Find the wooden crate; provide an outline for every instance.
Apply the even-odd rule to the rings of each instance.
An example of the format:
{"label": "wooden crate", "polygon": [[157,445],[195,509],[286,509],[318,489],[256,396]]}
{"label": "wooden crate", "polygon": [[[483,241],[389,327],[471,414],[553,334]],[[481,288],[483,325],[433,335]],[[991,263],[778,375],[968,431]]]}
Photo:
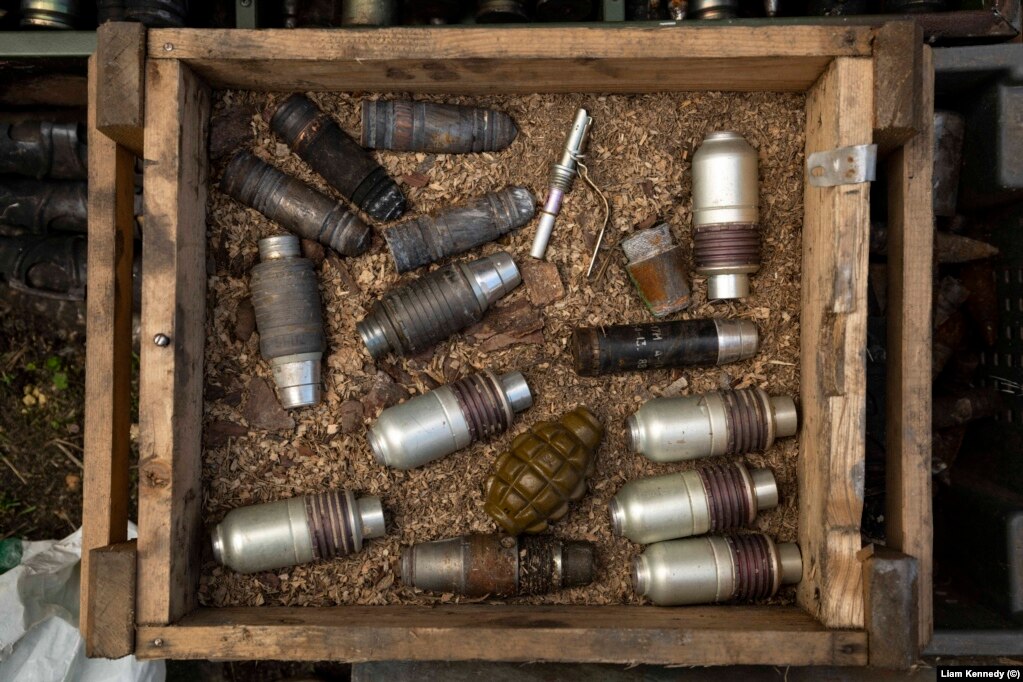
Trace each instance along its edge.
{"label": "wooden crate", "polygon": [[[87,378],[85,524],[82,619],[90,655],[134,654],[142,658],[365,660],[408,659],[544,661],[686,664],[908,664],[930,636],[929,382],[931,90],[929,51],[912,21],[870,27],[732,27],[382,29],[373,31],[209,31],[105,25],[91,67],[89,336]],[[806,91],[806,152],[877,142],[882,146],[890,187],[889,552],[861,551],[860,520],[863,500],[869,183],[805,189],[801,361],[803,419],[799,460],[799,541],[806,563],[795,606],[720,606],[684,608],[490,605],[302,608],[208,608],[198,607],[199,549],[207,540],[200,518],[206,249],[207,134],[213,88],[454,93],[610,92],[631,93],[673,90]],[[132,150],[145,157],[145,216],[140,393],[139,534],[137,545],[123,543],[126,517],[130,350],[130,173]],[[159,333],[172,339],[164,348],[151,341]]]}

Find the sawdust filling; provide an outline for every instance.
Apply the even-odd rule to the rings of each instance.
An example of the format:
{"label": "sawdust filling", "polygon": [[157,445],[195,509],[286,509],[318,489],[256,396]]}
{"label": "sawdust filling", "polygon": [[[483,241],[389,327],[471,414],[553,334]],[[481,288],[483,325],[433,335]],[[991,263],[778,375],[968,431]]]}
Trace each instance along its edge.
{"label": "sawdust filling", "polygon": [[[642,96],[555,95],[416,98],[492,107],[510,113],[521,130],[515,142],[503,152],[468,155],[376,152],[377,158],[400,184],[410,203],[406,217],[438,210],[514,183],[527,187],[542,201],[551,163],[558,158],[575,110],[584,105],[594,118],[587,158],[591,176],[613,204],[608,240],[614,245],[636,228],[650,226],[656,217],[668,221],[676,239],[691,251],[691,157],[706,133],[723,128],[739,131],[759,152],[764,266],[752,279],[752,297],[740,303],[708,304],[704,278],[693,277],[694,303],[680,318],[723,317],[754,319],[760,330],[761,352],[752,360],[719,367],[643,372],[588,379],[575,375],[566,346],[574,326],[652,321],[626,276],[620,247],[604,251],[613,260],[601,281],[588,284],[583,275],[603,217],[601,200],[578,180],[566,200],[543,266],[527,256],[537,221],[462,258],[508,250],[522,267],[525,281],[479,324],[417,357],[373,363],[354,328],[379,294],[427,270],[397,276],[378,230],[370,251],[357,258],[341,258],[313,247],[308,254],[317,261],[329,348],[325,356],[323,401],[317,407],[286,413],[268,396],[272,378],[253,331],[247,274],[257,259],[257,240],[284,230],[217,191],[223,161],[212,163],[210,176],[203,518],[210,529],[232,508],[341,487],[382,497],[388,519],[388,536],[369,541],[361,553],[331,561],[245,576],[217,566],[204,546],[200,599],[206,605],[435,604],[470,600],[416,592],[396,579],[402,546],[472,532],[497,532],[483,508],[486,478],[497,455],[527,426],[556,417],[583,402],[605,421],[606,432],[586,494],[551,531],[559,537],[593,541],[599,550],[596,579],[590,586],[507,602],[544,604],[610,604],[643,602],[632,592],[628,568],[642,547],[612,536],[607,502],[626,481],[712,462],[656,464],[625,450],[624,419],[649,398],[756,385],[773,394],[798,394],[801,243],[805,100],[801,93],[674,93]],[[413,471],[390,470],[375,463],[365,437],[366,429],[384,407],[487,367],[499,372],[522,370],[533,389],[535,406],[519,415],[510,432]],[[216,95],[213,122],[236,122],[233,134],[266,160],[326,192],[332,191],[273,135],[260,112],[281,95],[231,91]],[[748,465],[772,467],[781,489],[781,506],[760,515],[754,527],[783,542],[797,539],[796,438],[788,438],[765,453],[746,457]],[[313,98],[359,140],[360,95],[313,93]],[[787,588],[774,601],[792,602],[793,589]]]}

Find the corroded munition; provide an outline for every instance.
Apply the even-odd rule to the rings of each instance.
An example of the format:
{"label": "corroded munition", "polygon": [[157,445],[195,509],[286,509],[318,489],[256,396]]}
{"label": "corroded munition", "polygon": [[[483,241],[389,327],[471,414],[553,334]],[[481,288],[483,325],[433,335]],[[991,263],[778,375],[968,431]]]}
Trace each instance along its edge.
{"label": "corroded munition", "polygon": [[730,463],[629,481],[621,488],[609,504],[614,533],[644,544],[748,526],[754,521],[759,510],[772,508],[778,505],[778,487],[770,469],[748,469],[742,463]]}
{"label": "corroded munition", "polygon": [[648,401],[627,420],[627,444],[630,450],[641,454],[654,461],[675,461],[715,456],[761,452],[769,448],[777,438],[794,436],[798,428],[798,418],[795,403],[790,396],[770,396],[757,386],[744,389],[710,392],[705,394],[675,398],[656,398]]}
{"label": "corroded munition", "polygon": [[86,232],[87,228],[87,183],[74,181],[42,181],[22,179],[0,178],[0,224],[22,229],[36,233],[44,233],[52,230]]}
{"label": "corroded munition", "polygon": [[734,18],[737,14],[739,6],[739,0],[689,0],[687,17],[691,19],[697,19],[714,20]]}
{"label": "corroded munition", "polygon": [[68,29],[73,29],[81,16],[80,0],[21,0],[21,26],[27,28]]}
{"label": "corroded munition", "polygon": [[478,0],[475,18],[477,23],[512,23],[529,22],[529,17],[525,4],[522,0]]}
{"label": "corroded munition", "polygon": [[561,540],[550,536],[525,536],[518,538],[512,536],[471,534],[449,539],[416,544],[403,550],[401,562],[401,580],[407,585],[423,590],[474,597],[492,596],[505,597],[544,594],[561,589],[586,585],[592,581],[594,569],[594,547],[590,542]]}
{"label": "corroded munition", "polygon": [[749,275],[758,271],[761,263],[760,248],[758,169],[757,151],[741,136],[731,130],[709,133],[692,157],[694,246],[693,255],[696,272],[707,276],[708,300],[742,298],[749,296]]}
{"label": "corroded munition", "polygon": [[84,131],[79,123],[52,123],[41,121],[28,121],[15,124],[0,124],[0,173],[25,175],[41,179],[45,177],[67,180],[87,180],[87,150]]}
{"label": "corroded munition", "polygon": [[498,376],[488,369],[440,387],[400,404],[385,409],[368,432],[367,437],[378,463],[401,469],[411,469],[443,457],[478,441],[493,437],[504,432],[512,425],[515,414],[532,406],[532,395],[524,376],[518,371]]}
{"label": "corroded munition", "polygon": [[367,214],[381,221],[395,220],[405,212],[405,199],[396,183],[372,157],[339,127],[334,120],[303,95],[295,94],[284,100],[272,113],[270,123],[273,130],[285,140],[292,150],[339,192]]}
{"label": "corroded munition", "polygon": [[496,239],[528,222],[535,213],[536,201],[531,192],[524,187],[508,187],[500,191],[485,195],[466,205],[447,209],[437,215],[423,216],[397,225],[383,232],[398,272],[402,273],[455,254],[461,253]]}
{"label": "corroded munition", "polygon": [[213,555],[216,561],[240,573],[253,573],[296,565],[316,560],[328,560],[362,550],[364,540],[383,536],[385,532],[385,518],[380,499],[376,497],[356,498],[351,491],[333,490],[324,493],[238,508],[230,511],[212,532]]}
{"label": "corroded munition", "polygon": [[657,369],[674,367],[719,365],[749,358],[756,354],[758,347],[758,330],[750,320],[694,319],[629,325],[578,328],[573,331],[572,348],[575,371],[582,376],[594,376],[621,371]]}
{"label": "corroded munition", "polygon": [[352,256],[361,254],[369,247],[372,237],[371,229],[340,202],[335,200],[268,164],[245,150],[236,154],[225,168],[220,186],[221,190],[238,201],[256,210],[303,238],[317,241],[344,255]]}
{"label": "corroded munition", "polygon": [[580,500],[586,490],[586,477],[593,471],[595,451],[603,436],[603,427],[594,414],[585,406],[579,406],[556,422],[542,422],[516,437],[508,450],[496,459],[493,475],[489,478],[485,510],[502,529],[511,534],[543,532],[550,523],[567,515],[570,501]]}
{"label": "corroded munition", "polygon": [[259,243],[261,262],[253,267],[251,278],[251,296],[260,338],[260,350],[263,357],[270,362],[282,405],[288,409],[318,404],[321,392],[321,362],[326,343],[317,278],[311,261],[300,256],[300,243],[297,237],[288,235],[263,239]]}
{"label": "corroded munition", "polygon": [[344,0],[342,4],[342,24],[350,26],[389,26],[394,23],[397,12],[398,0]]}
{"label": "corroded munition", "polygon": [[795,543],[775,543],[766,535],[755,533],[746,535],[714,536],[665,541],[650,545],[645,552],[634,560],[632,578],[635,591],[660,606],[714,603],[729,601],[755,601],[773,596],[782,585],[799,583],[803,570],[800,549]]}
{"label": "corroded munition", "polygon": [[519,131],[507,113],[477,107],[402,100],[364,100],[362,108],[362,145],[368,148],[402,151],[420,151],[436,153],[459,153],[499,151],[510,145]]}
{"label": "corroded munition", "polygon": [[404,286],[391,290],[375,302],[371,311],[356,327],[371,356],[379,358],[391,353],[398,355],[413,354],[426,349],[479,320],[490,306],[521,283],[520,272],[508,252],[499,253],[466,263],[454,263],[434,271]]}
{"label": "corroded munition", "polygon": [[662,317],[682,310],[689,306],[691,299],[688,272],[681,247],[674,242],[668,225],[663,223],[657,226],[637,232],[621,243],[628,262],[626,268],[629,276],[647,307],[655,317]]}

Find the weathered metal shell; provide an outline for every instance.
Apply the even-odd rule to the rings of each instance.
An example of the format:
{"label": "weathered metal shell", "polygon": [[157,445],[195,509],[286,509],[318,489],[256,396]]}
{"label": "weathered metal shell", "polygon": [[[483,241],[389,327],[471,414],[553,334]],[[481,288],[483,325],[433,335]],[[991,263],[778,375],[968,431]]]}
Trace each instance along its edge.
{"label": "weathered metal shell", "polygon": [[586,492],[586,477],[592,472],[595,451],[603,436],[603,427],[595,415],[585,406],[579,406],[556,422],[542,422],[516,437],[508,450],[496,460],[493,475],[489,478],[485,510],[501,528],[511,534],[543,532],[551,522],[566,516],[569,502],[579,500]]}

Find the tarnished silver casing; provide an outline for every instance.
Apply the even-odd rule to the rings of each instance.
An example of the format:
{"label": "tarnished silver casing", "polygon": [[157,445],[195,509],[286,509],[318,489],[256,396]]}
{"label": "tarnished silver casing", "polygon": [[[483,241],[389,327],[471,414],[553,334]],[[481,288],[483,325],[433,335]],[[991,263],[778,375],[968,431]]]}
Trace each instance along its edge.
{"label": "tarnished silver casing", "polygon": [[564,195],[570,191],[577,172],[578,158],[582,153],[593,120],[585,109],[580,108],[577,112],[565,144],[560,161],[552,165],[549,191],[540,215],[540,219],[531,249],[530,256],[539,260],[544,257],[557,217],[560,212]]}
{"label": "tarnished silver casing", "polygon": [[609,504],[614,532],[634,542],[646,544],[745,526],[751,524],[759,511],[777,506],[779,498],[777,484],[771,471],[767,469],[748,470],[742,463],[732,463],[721,466],[680,472],[630,481],[622,487]]}
{"label": "tarnished silver casing", "polygon": [[498,377],[492,371],[486,370],[480,374],[443,386],[384,410],[368,432],[367,437],[377,461],[383,465],[401,469],[415,468],[453,453],[476,441],[504,431],[510,426],[516,413],[532,406],[532,396],[524,376],[519,372],[511,372]]}
{"label": "tarnished silver casing", "polygon": [[[665,606],[715,603],[734,600],[749,601],[773,596],[782,585],[798,583],[802,575],[802,561],[799,547],[794,543],[775,543],[765,535],[753,534],[745,536],[712,536],[665,541],[650,545],[645,552],[634,560],[632,578],[635,591],[658,605]],[[745,540],[742,549],[751,555],[739,563],[734,543],[738,540]]]}
{"label": "tarnished silver casing", "polygon": [[251,573],[281,568],[360,551],[365,539],[384,536],[385,520],[380,498],[371,496],[357,499],[351,491],[331,491],[326,493],[237,508],[230,511],[212,532],[212,547],[215,561],[240,573]]}
{"label": "tarnished silver casing", "polygon": [[627,442],[630,449],[654,461],[666,462],[766,450],[779,438],[795,435],[799,426],[795,402],[788,396],[769,396],[759,387],[729,392],[712,392],[701,395],[672,398],[658,398],[647,401],[639,410],[627,419]]}

